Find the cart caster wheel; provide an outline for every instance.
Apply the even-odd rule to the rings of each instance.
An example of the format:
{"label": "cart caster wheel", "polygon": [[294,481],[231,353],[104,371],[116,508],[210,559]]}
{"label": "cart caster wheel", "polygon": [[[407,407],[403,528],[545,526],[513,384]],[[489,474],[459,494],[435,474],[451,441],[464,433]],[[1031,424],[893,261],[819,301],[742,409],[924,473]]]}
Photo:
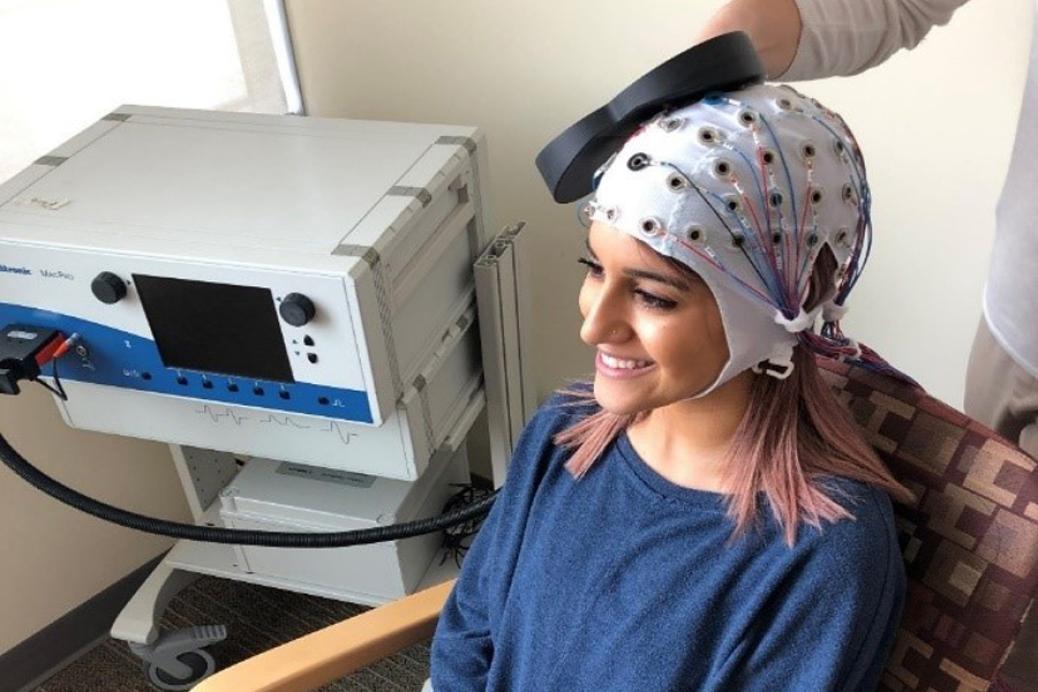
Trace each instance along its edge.
{"label": "cart caster wheel", "polygon": [[161,690],[178,691],[184,691],[189,690],[196,684],[213,673],[216,667],[215,661],[212,655],[204,649],[186,651],[177,657],[178,661],[190,667],[191,671],[187,678],[177,678],[164,670],[154,663],[148,662],[144,664],[146,674],[149,681],[153,686]]}

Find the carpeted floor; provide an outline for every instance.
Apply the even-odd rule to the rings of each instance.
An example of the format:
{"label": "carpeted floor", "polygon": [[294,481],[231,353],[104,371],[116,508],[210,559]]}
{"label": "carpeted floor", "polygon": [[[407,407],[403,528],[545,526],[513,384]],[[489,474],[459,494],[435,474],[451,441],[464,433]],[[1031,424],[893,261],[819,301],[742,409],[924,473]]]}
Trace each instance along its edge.
{"label": "carpeted floor", "polygon": [[[161,631],[205,624],[224,624],[228,626],[228,639],[210,647],[219,669],[277,645],[364,611],[366,607],[218,578],[204,577],[180,593],[171,603],[160,623]],[[140,660],[129,651],[125,642],[109,639],[88,652],[36,688],[37,692],[132,692],[154,690],[147,682]],[[429,641],[406,649],[391,657],[321,689],[327,691],[418,692],[429,673]]]}

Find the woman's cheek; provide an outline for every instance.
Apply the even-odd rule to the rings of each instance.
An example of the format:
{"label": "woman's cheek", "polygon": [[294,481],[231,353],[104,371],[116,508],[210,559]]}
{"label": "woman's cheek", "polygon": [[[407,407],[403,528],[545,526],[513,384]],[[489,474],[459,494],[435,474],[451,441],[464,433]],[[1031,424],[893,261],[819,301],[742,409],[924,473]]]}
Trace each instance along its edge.
{"label": "woman's cheek", "polygon": [[703,349],[706,326],[701,314],[696,311],[683,311],[663,317],[658,316],[651,320],[644,320],[640,330],[644,347],[653,355],[653,359],[663,363],[681,362],[692,354],[701,354]]}
{"label": "woman's cheek", "polygon": [[723,364],[728,361],[730,354],[726,335],[720,313],[715,306],[705,321],[707,333],[715,350],[719,353],[720,360]]}

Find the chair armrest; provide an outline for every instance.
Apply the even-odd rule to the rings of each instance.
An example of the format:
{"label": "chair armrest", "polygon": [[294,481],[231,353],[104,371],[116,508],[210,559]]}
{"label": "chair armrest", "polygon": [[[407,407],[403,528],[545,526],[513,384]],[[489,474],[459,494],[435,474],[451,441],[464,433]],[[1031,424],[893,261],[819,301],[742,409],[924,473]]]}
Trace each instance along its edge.
{"label": "chair armrest", "polygon": [[300,692],[313,689],[346,675],[433,635],[438,616],[456,580],[446,582],[368,611],[271,649],[216,673],[194,687],[193,692]]}

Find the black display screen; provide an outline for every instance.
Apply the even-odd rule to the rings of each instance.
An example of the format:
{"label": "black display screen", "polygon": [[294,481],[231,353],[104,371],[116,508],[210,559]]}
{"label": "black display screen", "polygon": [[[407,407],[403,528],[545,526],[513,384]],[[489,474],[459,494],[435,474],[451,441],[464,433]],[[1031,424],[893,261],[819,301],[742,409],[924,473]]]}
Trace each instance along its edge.
{"label": "black display screen", "polygon": [[269,289],[134,274],[133,278],[164,366],[250,378],[287,382],[294,382],[276,311],[273,296]]}

